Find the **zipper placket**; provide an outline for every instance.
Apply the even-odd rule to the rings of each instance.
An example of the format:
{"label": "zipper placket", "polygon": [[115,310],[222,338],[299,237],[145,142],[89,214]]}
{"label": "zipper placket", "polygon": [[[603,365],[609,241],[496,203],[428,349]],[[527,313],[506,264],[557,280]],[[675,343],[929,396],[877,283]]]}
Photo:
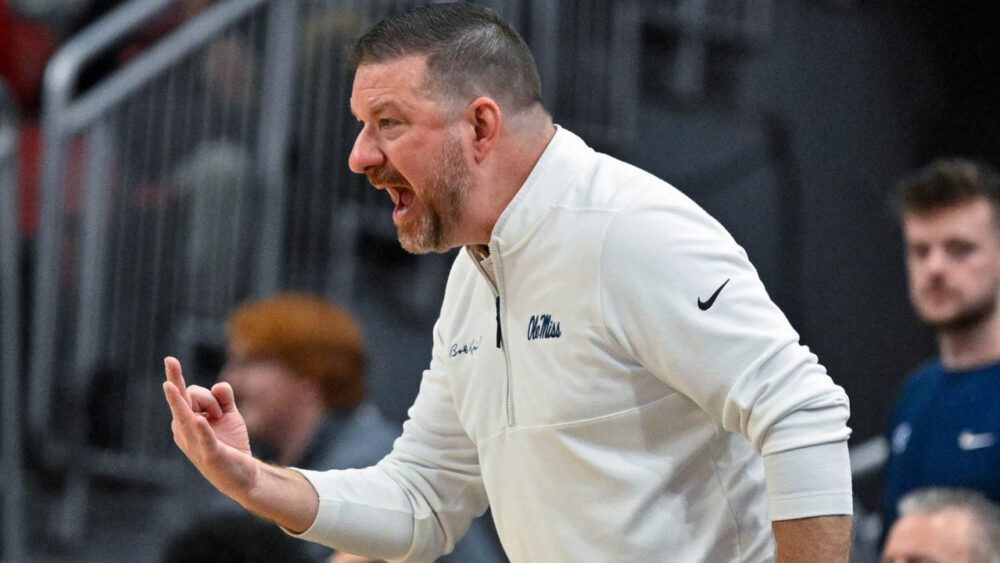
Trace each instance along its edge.
{"label": "zipper placket", "polygon": [[500,302],[499,295],[495,295],[496,317],[496,345],[497,349],[502,348],[503,343],[503,339],[501,327],[500,322]]}
{"label": "zipper placket", "polygon": [[505,297],[503,289],[503,279],[500,266],[500,254],[492,240],[489,245],[490,252],[493,257],[492,262],[494,278],[496,283],[495,292],[497,331],[498,343],[504,355],[506,383],[506,404],[507,424],[511,427],[515,426],[515,420],[512,397],[512,380],[510,368],[511,364],[509,346],[504,342],[503,335],[507,333],[504,329],[505,311]]}

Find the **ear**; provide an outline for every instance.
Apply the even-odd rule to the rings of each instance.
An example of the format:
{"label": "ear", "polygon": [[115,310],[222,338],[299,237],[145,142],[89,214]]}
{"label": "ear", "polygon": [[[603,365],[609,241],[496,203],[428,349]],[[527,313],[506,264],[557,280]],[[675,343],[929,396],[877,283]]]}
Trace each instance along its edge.
{"label": "ear", "polygon": [[501,110],[495,101],[488,97],[479,97],[468,106],[466,117],[474,132],[473,145],[473,155],[477,163],[483,161],[499,139],[503,123],[503,118]]}

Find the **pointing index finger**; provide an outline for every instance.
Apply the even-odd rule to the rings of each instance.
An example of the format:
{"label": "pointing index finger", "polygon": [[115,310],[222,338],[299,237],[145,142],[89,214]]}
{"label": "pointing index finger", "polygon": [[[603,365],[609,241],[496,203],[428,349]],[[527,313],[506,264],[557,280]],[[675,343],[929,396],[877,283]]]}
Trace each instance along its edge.
{"label": "pointing index finger", "polygon": [[190,408],[191,402],[187,389],[185,381],[183,377],[180,363],[176,358],[168,356],[164,359],[164,363],[166,375],[166,381],[175,386],[186,403]]}

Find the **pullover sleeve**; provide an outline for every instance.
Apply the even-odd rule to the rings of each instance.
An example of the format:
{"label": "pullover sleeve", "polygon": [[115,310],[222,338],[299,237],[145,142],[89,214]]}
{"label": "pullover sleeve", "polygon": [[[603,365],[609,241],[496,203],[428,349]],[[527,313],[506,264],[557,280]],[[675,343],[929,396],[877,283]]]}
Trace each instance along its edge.
{"label": "pullover sleeve", "polygon": [[702,407],[719,429],[743,435],[764,458],[771,520],[852,513],[849,459],[847,453],[849,402],[844,390],[833,382],[815,356],[799,343],[798,335],[768,295],[744,252],[722,226],[678,192],[675,197],[665,196],[622,210],[609,224],[601,261],[601,305],[606,324],[617,343],[651,373]]}
{"label": "pullover sleeve", "polygon": [[318,492],[319,510],[312,526],[298,537],[345,551],[393,561],[431,561],[453,549],[455,543],[465,532],[473,519],[484,514],[488,504],[481,477],[476,446],[463,429],[458,418],[446,375],[441,367],[444,348],[436,326],[433,357],[430,368],[424,372],[418,395],[392,451],[375,466],[364,469],[319,472],[300,470]]}

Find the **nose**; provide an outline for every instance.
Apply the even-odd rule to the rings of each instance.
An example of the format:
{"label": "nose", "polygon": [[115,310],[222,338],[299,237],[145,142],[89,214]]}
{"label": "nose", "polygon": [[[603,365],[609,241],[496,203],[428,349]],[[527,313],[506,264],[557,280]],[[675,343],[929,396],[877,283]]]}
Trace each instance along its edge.
{"label": "nose", "polygon": [[385,163],[385,156],[371,137],[366,126],[360,131],[355,141],[349,156],[349,167],[352,172],[359,174],[363,174],[370,168],[381,166]]}
{"label": "nose", "polygon": [[930,250],[927,257],[925,265],[928,272],[936,274],[945,271],[949,266],[946,254],[943,249],[937,248],[935,247]]}

